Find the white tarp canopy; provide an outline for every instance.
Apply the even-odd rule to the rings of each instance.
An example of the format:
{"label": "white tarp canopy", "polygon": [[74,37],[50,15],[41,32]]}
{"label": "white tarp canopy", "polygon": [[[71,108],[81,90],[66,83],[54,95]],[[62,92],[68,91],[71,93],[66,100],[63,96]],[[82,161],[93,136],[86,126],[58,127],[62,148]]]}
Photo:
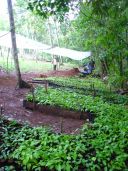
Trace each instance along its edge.
{"label": "white tarp canopy", "polygon": [[[18,34],[16,34],[16,36],[17,48],[22,49],[30,49],[41,50],[41,51],[49,54],[61,56],[68,57],[75,60],[81,60],[90,56],[91,56],[91,52],[90,51],[86,52],[83,52],[69,49],[65,48],[56,47],[52,47],[48,45],[43,44],[39,42],[35,41],[25,37]],[[2,46],[10,48],[12,47],[11,38],[10,32],[1,31],[0,34],[0,46]]]}
{"label": "white tarp canopy", "polygon": [[91,56],[91,52],[83,52],[69,49],[65,48],[55,47],[52,48],[47,50],[43,50],[43,52],[55,55],[63,56],[68,57],[75,60],[81,60],[90,56]]}
{"label": "white tarp canopy", "polygon": [[[49,49],[51,46],[46,45],[36,41],[30,39],[25,37],[18,34],[16,34],[16,38],[17,48],[22,49],[36,49],[38,50]],[[12,48],[11,36],[10,32],[1,31],[0,34],[0,46],[9,47],[7,48]]]}

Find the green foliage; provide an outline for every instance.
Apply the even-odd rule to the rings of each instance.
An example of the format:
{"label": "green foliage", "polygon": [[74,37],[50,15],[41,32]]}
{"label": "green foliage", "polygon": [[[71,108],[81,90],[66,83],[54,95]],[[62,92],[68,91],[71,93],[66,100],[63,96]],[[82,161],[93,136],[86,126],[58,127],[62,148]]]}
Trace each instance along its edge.
{"label": "green foliage", "polygon": [[[47,94],[43,87],[37,87],[35,91],[35,100],[37,103],[54,106],[58,106],[66,109],[80,111],[85,111],[87,110],[95,112],[93,113],[98,113],[98,112],[103,105],[104,107],[104,102],[101,97],[95,97],[95,98],[91,96],[87,95],[83,95],[75,92],[72,92],[60,89],[55,89],[49,88]],[[32,101],[33,100],[33,96],[30,94],[28,94],[26,98],[28,101]],[[120,97],[120,102],[121,102],[123,98],[121,99]],[[100,105],[100,108],[99,107]]]}
{"label": "green foliage", "polygon": [[[100,100],[99,99],[97,96],[93,101],[93,97],[89,96],[79,95],[78,93],[72,92],[56,89],[49,88],[48,91],[48,93],[46,93],[44,88],[40,87],[37,87],[35,91],[35,101],[40,104],[50,105],[53,106],[58,106],[66,109],[80,111],[87,111],[85,110],[90,109],[91,111],[92,103],[94,103],[93,106],[95,109],[97,104],[96,102]],[[30,94],[28,94],[26,98],[28,101],[32,101],[33,100],[33,96]]]}
{"label": "green foliage", "polygon": [[[127,49],[128,42],[127,41],[127,12],[128,4],[126,0],[122,1],[122,0],[113,1],[109,0],[105,1],[104,0],[100,1],[96,0],[97,1],[92,2],[89,4],[92,8],[92,12],[93,18],[92,16],[93,28],[90,30],[88,30],[88,33],[95,35],[94,38],[97,41],[91,42],[91,46],[92,45],[96,47],[94,51],[95,55],[99,58],[99,62],[101,62],[101,66],[103,74],[107,73],[111,76],[117,76],[116,82],[118,86],[123,88],[124,86],[123,85],[126,81],[127,80],[126,69],[127,68],[125,64],[126,63]],[[86,22],[88,20],[82,19]]]}
{"label": "green foliage", "polygon": [[[8,159],[10,158],[10,154],[14,151],[19,144],[25,140],[26,135],[29,135],[30,133],[30,132],[29,128],[30,129],[28,126],[24,126],[22,129],[22,126],[15,121],[11,121],[11,122],[6,120],[2,118],[0,118],[0,133],[1,137],[0,146],[0,159]],[[29,131],[29,132],[27,132],[27,128]]]}
{"label": "green foliage", "polygon": [[[20,68],[22,72],[45,72],[49,70],[53,70],[51,62],[39,61],[37,61],[30,59],[31,60],[25,59],[22,57],[23,58],[19,58]],[[8,62],[7,64],[7,60],[6,56],[4,57],[0,57],[0,63],[2,68],[6,71],[11,72],[9,71],[14,71],[14,63],[12,58],[10,58],[9,57]],[[63,67],[62,65],[61,68],[62,69],[70,69],[76,65],[74,64],[68,63],[64,63]]]}
{"label": "green foliage", "polygon": [[[58,135],[53,133],[49,130],[45,128],[39,127],[35,128],[31,128],[28,126],[21,126],[16,121],[10,122],[0,118],[0,134],[1,138],[0,145],[0,159],[12,159],[24,168],[24,170],[39,170],[43,169],[48,170],[64,170],[68,171],[73,170],[78,170],[82,168],[89,170],[113,170],[127,170],[128,164],[127,166],[128,156],[127,152],[128,150],[128,110],[122,105],[117,105],[105,103],[99,98],[93,98],[90,96],[85,97],[76,93],[67,93],[61,92],[63,101],[68,101],[70,107],[75,109],[76,102],[75,99],[77,99],[77,105],[80,98],[81,110],[83,104],[87,111],[88,110],[94,112],[96,115],[95,123],[92,125],[84,125],[82,130],[80,134],[76,135]],[[60,96],[59,91],[50,89],[48,94],[43,92],[42,87],[35,91],[40,92],[40,97],[43,96],[43,99],[51,93],[51,95],[46,103],[47,105],[53,99],[59,98],[56,96]],[[60,104],[62,101],[60,99]]]}
{"label": "green foliage", "polygon": [[[54,83],[61,86],[75,88],[79,88],[77,89],[84,88],[86,89],[90,88],[91,90],[91,86],[94,85],[94,88],[103,91],[101,90],[106,90],[106,91],[110,89],[109,85],[105,84],[101,79],[95,78],[90,77],[90,76],[83,79],[79,77],[75,76],[77,77],[67,77],[69,78],[65,77],[67,78],[63,77],[50,77],[46,79],[51,83]],[[35,80],[41,80],[41,78],[35,78]]]}
{"label": "green foliage", "polygon": [[45,18],[47,18],[52,15],[57,15],[58,17],[58,14],[61,18],[62,19],[65,13],[69,11],[69,2],[71,1],[67,0],[62,1],[60,0],[53,1],[47,0],[40,0],[42,1],[34,0],[35,1],[29,0],[28,3],[28,9],[32,10],[35,13]]}
{"label": "green foliage", "polygon": [[121,84],[125,82],[127,82],[127,80],[126,76],[120,76],[119,74],[115,74],[115,75],[110,76],[108,82],[109,80],[110,85],[114,86],[116,88],[121,87]]}
{"label": "green foliage", "polygon": [[21,144],[21,145],[13,154],[13,156],[19,159],[23,162],[23,165],[27,165],[27,168],[30,169],[39,169],[43,167],[46,167],[50,169],[63,170],[72,170],[73,167],[75,171],[78,169],[78,166],[81,162],[81,156],[83,156],[79,153],[83,153],[86,149],[86,145],[85,147],[82,143],[82,141],[79,141],[77,144],[74,136],[64,135],[53,135],[55,134],[48,135],[47,131],[45,134],[40,133],[41,130],[36,130],[36,133],[39,134],[39,139],[38,141],[35,137],[33,140],[31,139],[28,140]]}
{"label": "green foliage", "polygon": [[124,84],[126,83],[127,77],[127,59],[126,61],[127,53],[128,40],[127,19],[128,15],[127,14],[128,5],[126,0],[122,1],[123,0],[117,0],[116,2],[113,0],[112,1],[108,0],[107,1],[103,0],[102,1],[96,0],[98,1],[92,1],[81,3],[81,4],[78,17],[74,20],[75,21],[70,22],[70,27],[67,32],[64,40],[71,48],[84,50],[88,50],[92,51],[92,56],[96,63],[96,70],[102,75],[107,75],[111,77],[114,75],[120,78],[116,80],[117,85],[119,89],[120,87],[124,88]]}
{"label": "green foliage", "polygon": [[3,20],[3,17],[2,19],[0,15],[0,31],[4,30],[8,30],[9,28],[9,27],[8,23]]}
{"label": "green foliage", "polygon": [[[65,90],[65,94],[68,91],[72,93],[76,92],[76,93],[84,95],[87,95],[100,97],[105,101],[112,103],[123,104],[128,104],[128,97],[125,95],[123,95],[123,96],[113,92],[111,86],[110,86],[106,84],[100,79],[95,78],[87,77],[83,79],[82,79],[78,77],[72,77],[68,78],[60,77],[50,77],[46,79],[49,83],[51,85],[55,86],[60,87],[60,91],[64,92]],[[111,83],[112,87],[116,87],[116,85],[118,82],[113,83],[115,82],[108,81]],[[35,78],[35,80],[43,80],[40,78]],[[118,77],[114,77],[114,79],[116,78]],[[79,96],[78,94],[77,96]]]}
{"label": "green foliage", "polygon": [[[8,126],[1,120],[0,120],[2,140],[3,141],[0,145],[1,151],[6,151],[6,147],[11,149],[7,157],[12,158],[24,167],[24,170],[39,170],[43,169],[48,170],[56,170],[58,171],[63,170],[67,171],[83,169],[90,170],[112,170],[110,171],[119,170],[127,170],[128,152],[127,154],[128,148],[128,110],[120,105],[111,105],[107,103],[104,103],[99,100],[88,99],[85,103],[87,109],[91,110],[97,114],[94,125],[84,125],[82,130],[80,134],[76,135],[66,135],[62,134],[60,135],[52,133],[50,130],[39,127],[35,128],[26,127],[28,126],[16,128],[16,122],[9,122]],[[5,134],[5,130],[8,130],[8,134]],[[5,146],[2,146],[4,142]]]}
{"label": "green foliage", "polygon": [[[20,126],[15,122],[6,122],[0,117],[0,159],[13,159],[23,166],[25,170],[58,170],[56,171],[64,170],[66,171],[83,169],[84,170],[91,171],[111,170],[109,171],[121,170],[128,171],[128,109],[123,105],[110,104],[104,101],[102,97],[97,97],[87,96],[70,91],[49,89],[47,94],[42,87],[36,90],[36,98],[37,102],[41,102],[42,104],[55,105],[69,109],[76,110],[85,111],[87,110],[93,112],[96,116],[94,124],[84,125],[82,131],[79,135],[57,135],[46,129],[42,128],[31,128],[27,126]],[[81,49],[91,49],[92,52],[97,64],[98,68],[102,69],[106,68],[106,73],[110,75],[110,83],[120,87],[123,82],[127,80],[127,44],[128,46],[127,37],[128,1],[118,0],[117,1],[111,0],[95,0],[88,3],[81,3],[80,14],[76,21],[72,23],[71,31],[67,29],[65,33],[67,37],[64,42],[70,43],[70,36],[72,37],[72,41],[69,45],[76,49],[75,42],[79,42]],[[39,14],[46,18],[52,14],[63,14],[69,10],[68,1],[50,1],[46,0],[44,1],[33,1],[29,1],[29,8]],[[61,80],[55,80],[58,84],[66,86],[74,86],[75,88],[90,87],[90,83],[76,82],[72,79],[64,82]],[[104,97],[117,99],[120,104],[122,100],[125,105],[125,96],[117,96],[112,94]],[[106,86],[94,81],[93,83],[96,84],[95,88],[106,90]],[[28,100],[32,100],[32,96],[28,95]],[[78,37],[74,38],[76,34]]]}

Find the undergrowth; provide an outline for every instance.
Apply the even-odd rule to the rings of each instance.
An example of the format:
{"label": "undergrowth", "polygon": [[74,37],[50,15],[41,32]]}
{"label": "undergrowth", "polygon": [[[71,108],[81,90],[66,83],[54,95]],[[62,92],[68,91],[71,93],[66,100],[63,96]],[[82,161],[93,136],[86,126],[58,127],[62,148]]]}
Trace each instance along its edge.
{"label": "undergrowth", "polygon": [[[85,99],[81,94],[78,98],[76,94],[73,94],[73,99],[81,99],[79,104],[84,105],[84,109],[94,112],[96,116],[94,124],[85,124],[82,129],[80,134],[76,135],[55,134],[50,130],[46,128],[40,127],[32,128],[28,126],[23,126],[19,125],[15,122],[10,122],[6,123],[1,117],[0,124],[0,134],[1,138],[0,145],[0,160],[5,159],[12,159],[21,166],[23,170],[53,170],[62,171],[60,170],[69,171],[76,171],[80,170],[95,171],[101,170],[108,171],[116,171],[114,170],[127,171],[128,169],[128,110],[122,105],[110,104],[106,102],[104,103],[101,98],[94,98],[89,96]],[[42,103],[45,98],[45,104],[49,104],[49,101],[53,99],[53,95],[47,94],[49,100],[46,101],[46,93],[41,90],[40,93],[40,98],[38,95],[38,102],[41,97]],[[68,101],[67,104],[69,103],[71,107],[77,109],[75,102],[71,104],[67,94],[60,93],[66,96],[62,98]],[[60,96],[54,92],[55,99]]]}

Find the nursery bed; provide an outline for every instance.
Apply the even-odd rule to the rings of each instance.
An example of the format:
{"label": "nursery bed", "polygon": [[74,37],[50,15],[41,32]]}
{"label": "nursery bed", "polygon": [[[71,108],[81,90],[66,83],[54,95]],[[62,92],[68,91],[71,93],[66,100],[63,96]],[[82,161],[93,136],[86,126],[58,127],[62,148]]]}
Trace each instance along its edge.
{"label": "nursery bed", "polygon": [[[50,80],[46,80],[32,79],[31,83],[43,84],[47,84],[45,83],[47,82],[49,86],[56,88],[64,87],[65,88],[74,89],[82,91],[96,91],[98,93],[108,93],[108,91],[102,90],[100,88],[100,90],[96,88],[96,89],[91,88],[93,87],[89,87],[83,88],[85,87],[81,88],[83,87],[79,88],[75,87],[76,86],[71,86],[67,85],[67,86],[56,83]],[[117,93],[115,92],[113,91],[113,93]]]}
{"label": "nursery bed", "polygon": [[49,80],[39,80],[34,79],[30,82],[33,83],[45,85],[47,83],[49,87],[56,88],[62,88],[62,89],[64,88],[65,90],[78,92],[79,94],[90,95],[95,97],[96,96],[101,97],[102,95],[103,100],[111,103],[120,104],[127,104],[128,99],[125,95],[125,97],[117,92],[115,91],[110,92],[106,90],[107,91],[103,90],[93,89],[91,87],[89,88],[90,87],[82,88],[78,88],[74,86],[64,86],[57,83],[53,82]]}
{"label": "nursery bed", "polygon": [[84,112],[76,111],[68,110],[58,107],[48,105],[38,104],[32,104],[34,103],[26,100],[23,100],[23,107],[27,108],[26,109],[34,110],[47,114],[45,115],[50,115],[59,116],[65,118],[70,118],[80,120],[87,120],[91,122],[95,121],[94,120],[94,115],[92,113],[88,112]]}

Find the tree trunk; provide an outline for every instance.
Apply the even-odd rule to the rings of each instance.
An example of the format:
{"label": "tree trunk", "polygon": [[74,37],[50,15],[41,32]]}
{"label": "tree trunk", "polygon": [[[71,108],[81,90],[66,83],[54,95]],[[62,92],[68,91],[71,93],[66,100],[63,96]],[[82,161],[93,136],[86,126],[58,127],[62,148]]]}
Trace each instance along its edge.
{"label": "tree trunk", "polygon": [[0,47],[1,57],[3,56],[2,49],[1,45]]}
{"label": "tree trunk", "polygon": [[107,75],[107,71],[106,66],[104,60],[100,60],[101,64],[101,68],[102,78]]}
{"label": "tree trunk", "polygon": [[13,54],[15,67],[17,80],[17,86],[18,88],[22,88],[23,84],[23,82],[21,76],[19,65],[18,56],[16,41],[15,31],[15,27],[13,13],[12,6],[12,2],[11,0],[7,0],[8,6],[9,17],[10,25],[11,34],[12,46],[12,52]]}
{"label": "tree trunk", "polygon": [[[120,73],[120,77],[123,77],[124,74],[124,72],[123,72],[123,61],[120,56],[120,59],[118,63],[119,66],[119,73]],[[124,88],[124,80],[121,80],[121,88],[123,89]],[[121,55],[120,55],[121,56]]]}
{"label": "tree trunk", "polygon": [[[57,19],[53,18],[56,32],[57,43],[58,47],[60,47],[59,34],[58,36],[59,31],[57,25],[56,20]],[[63,64],[63,60],[62,56],[59,55],[58,58],[59,56],[59,67],[61,63],[62,64]]]}
{"label": "tree trunk", "polygon": [[107,59],[104,59],[104,63],[106,70],[106,74],[110,73],[109,72],[109,69]]}
{"label": "tree trunk", "polygon": [[[50,40],[52,48],[54,47],[54,42],[53,39],[54,41],[51,29],[50,21],[48,19],[48,30],[50,38]],[[52,59],[53,62],[54,57],[53,53],[52,55],[51,53]]]}
{"label": "tree trunk", "polygon": [[[127,49],[128,47],[128,25],[127,23],[126,33],[126,37]],[[128,68],[128,55],[126,58],[127,66]]]}
{"label": "tree trunk", "polygon": [[10,48],[8,48],[7,59],[7,74],[9,74],[9,58]]}
{"label": "tree trunk", "polygon": [[50,39],[50,41],[53,48],[54,46],[54,45],[52,33],[51,28],[50,21],[48,19],[48,28]]}

